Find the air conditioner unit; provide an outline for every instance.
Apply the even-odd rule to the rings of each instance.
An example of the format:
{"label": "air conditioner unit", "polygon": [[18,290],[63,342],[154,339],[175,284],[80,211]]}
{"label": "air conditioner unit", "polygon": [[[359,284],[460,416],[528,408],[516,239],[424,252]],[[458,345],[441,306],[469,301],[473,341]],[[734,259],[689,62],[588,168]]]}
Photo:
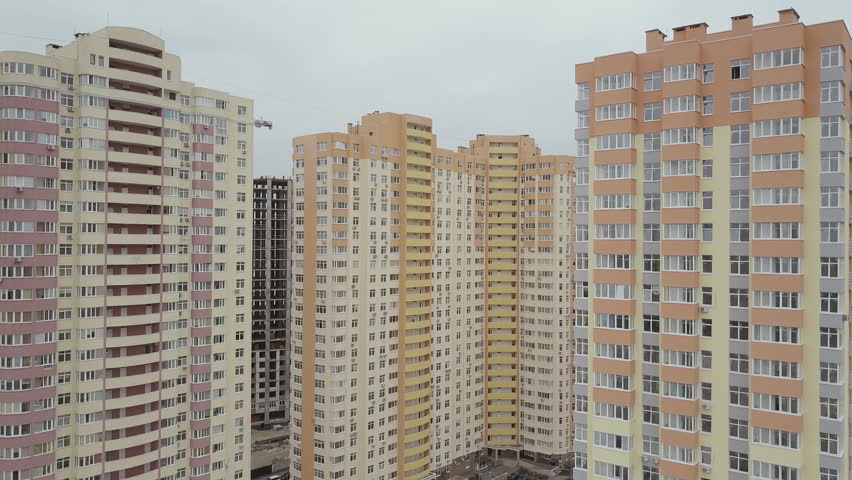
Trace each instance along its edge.
{"label": "air conditioner unit", "polygon": [[712,469],[708,466],[702,466],[702,472],[705,473],[709,473],[711,470]]}
{"label": "air conditioner unit", "polygon": [[246,150],[242,150],[241,152],[244,156],[245,154],[246,156],[247,152]]}
{"label": "air conditioner unit", "polygon": [[47,145],[47,149],[51,151],[55,150],[56,148],[56,146],[54,145],[49,145],[51,144]]}
{"label": "air conditioner unit", "polygon": [[705,410],[710,410],[711,408],[711,404],[708,402],[703,402],[702,404],[702,408]]}
{"label": "air conditioner unit", "polygon": [[16,263],[21,263],[23,259],[20,257],[16,257],[14,261]]}
{"label": "air conditioner unit", "polygon": [[19,186],[17,187],[16,188],[16,192],[23,192],[24,190],[24,188],[20,186]]}
{"label": "air conditioner unit", "polygon": [[75,89],[76,88],[72,85],[68,85],[67,88],[70,91],[74,91]]}
{"label": "air conditioner unit", "polygon": [[74,112],[74,108],[69,106],[68,108],[67,106],[67,111],[70,112]]}
{"label": "air conditioner unit", "polygon": [[65,237],[69,240],[73,239],[73,235],[69,234]]}
{"label": "air conditioner unit", "polygon": [[184,142],[183,145],[185,148],[189,148],[190,144],[188,142]]}
{"label": "air conditioner unit", "polygon": [[71,129],[69,128],[65,128],[64,132],[65,130],[65,134],[66,133],[70,134],[71,133]]}
{"label": "air conditioner unit", "polygon": [[701,305],[700,310],[700,311],[704,313],[709,312],[709,311],[711,307],[708,305]]}

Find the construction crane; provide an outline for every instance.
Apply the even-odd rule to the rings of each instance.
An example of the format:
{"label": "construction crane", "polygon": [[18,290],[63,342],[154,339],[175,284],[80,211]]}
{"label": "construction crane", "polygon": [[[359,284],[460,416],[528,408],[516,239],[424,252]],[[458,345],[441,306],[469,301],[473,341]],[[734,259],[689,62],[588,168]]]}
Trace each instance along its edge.
{"label": "construction crane", "polygon": [[271,130],[273,125],[272,121],[263,120],[262,117],[261,118],[254,121],[254,126],[257,128],[261,128],[266,127],[270,129]]}

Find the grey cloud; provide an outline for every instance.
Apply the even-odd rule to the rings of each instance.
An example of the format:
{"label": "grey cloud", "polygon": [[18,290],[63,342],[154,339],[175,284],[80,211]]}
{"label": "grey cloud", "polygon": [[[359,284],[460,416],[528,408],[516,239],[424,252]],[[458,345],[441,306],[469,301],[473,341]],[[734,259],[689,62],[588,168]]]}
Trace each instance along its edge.
{"label": "grey cloud", "polygon": [[[696,3],[665,0],[618,0],[583,2],[564,0],[506,0],[222,1],[53,1],[17,2],[4,7],[0,50],[42,51],[45,42],[69,42],[75,31],[95,31],[108,23],[142,28],[165,39],[167,50],[182,57],[185,80],[256,99],[256,113],[275,122],[274,131],[256,131],[255,175],[290,175],[291,137],[322,131],[336,131],[374,110],[414,113],[431,117],[441,146],[453,149],[480,133],[525,133],[534,136],[546,154],[574,153],[574,65],[607,54],[644,48],[644,30],[657,28],[669,33],[673,27],[706,21],[712,31],[727,30],[731,16],[753,12],[757,24],[774,21],[777,10],[790,7],[789,0],[715,0],[696,8]],[[793,5],[807,24],[839,19],[852,20],[852,3],[847,0],[824,0]]]}

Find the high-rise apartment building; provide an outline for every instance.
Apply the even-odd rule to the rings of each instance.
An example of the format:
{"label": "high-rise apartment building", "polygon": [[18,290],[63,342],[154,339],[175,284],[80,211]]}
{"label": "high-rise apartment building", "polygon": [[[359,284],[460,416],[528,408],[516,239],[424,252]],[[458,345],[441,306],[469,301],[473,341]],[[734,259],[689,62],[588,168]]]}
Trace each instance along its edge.
{"label": "high-rise apartment building", "polygon": [[852,38],[842,21],[805,26],[794,10],[781,10],[777,22],[755,26],[751,15],[733,17],[731,30],[710,34],[705,23],[676,28],[670,41],[660,30],[648,31],[646,52],[608,55],[576,66],[578,128],[575,301],[575,479],[738,479],[832,480],[849,477],[849,328],[847,323],[849,259],[849,128]]}
{"label": "high-rise apartment building", "polygon": [[251,274],[251,200],[252,100],[196,86],[182,79],[180,58],[164,51],[164,41],[139,29],[112,27],[77,36],[68,46],[48,45],[46,55],[0,51],[0,369],[0,477],[7,479],[147,480],[249,478],[250,369],[247,289]]}
{"label": "high-rise apartment building", "polygon": [[262,177],[254,179],[254,190],[252,300],[252,424],[265,426],[286,421],[289,415],[289,357],[290,287],[292,180],[284,178]]}
{"label": "high-rise apartment building", "polygon": [[573,157],[542,156],[532,137],[481,135],[457,152],[439,148],[430,119],[418,116],[375,112],[343,133],[324,133],[294,138],[294,205],[291,416],[292,472],[295,479],[331,478],[410,479],[434,478],[456,462],[481,452],[538,455],[558,458],[569,453],[570,430],[571,212]]}

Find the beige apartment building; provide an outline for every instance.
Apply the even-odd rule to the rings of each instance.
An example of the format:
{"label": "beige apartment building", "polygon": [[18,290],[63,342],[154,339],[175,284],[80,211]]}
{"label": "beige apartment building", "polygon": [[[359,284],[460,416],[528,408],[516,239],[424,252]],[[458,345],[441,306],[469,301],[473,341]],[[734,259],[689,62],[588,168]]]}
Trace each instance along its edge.
{"label": "beige apartment building", "polygon": [[735,480],[836,480],[849,477],[849,361],[850,87],[852,83],[852,40],[843,20],[805,26],[793,9],[786,9],[772,23],[758,24],[750,14],[733,17],[730,29],[711,33],[705,23],[675,28],[671,39],[658,30],[647,31],[645,52],[606,55],[576,66],[578,128],[575,301],[575,479],[664,480],[726,479]]}
{"label": "beige apartment building", "polygon": [[294,479],[326,478],[421,479],[444,475],[454,462],[466,462],[481,454],[562,459],[571,446],[570,327],[571,318],[573,157],[542,156],[532,137],[478,135],[470,144],[455,151],[438,148],[431,120],[420,116],[374,112],[342,133],[323,133],[294,138],[291,419],[292,473]]}
{"label": "beige apartment building", "polygon": [[165,51],[165,41],[139,29],[112,27],[77,36],[69,45],[47,45],[45,54],[0,51],[0,371],[0,479],[114,480],[249,479],[250,369],[250,338],[252,100],[193,85],[183,79],[180,58]]}

